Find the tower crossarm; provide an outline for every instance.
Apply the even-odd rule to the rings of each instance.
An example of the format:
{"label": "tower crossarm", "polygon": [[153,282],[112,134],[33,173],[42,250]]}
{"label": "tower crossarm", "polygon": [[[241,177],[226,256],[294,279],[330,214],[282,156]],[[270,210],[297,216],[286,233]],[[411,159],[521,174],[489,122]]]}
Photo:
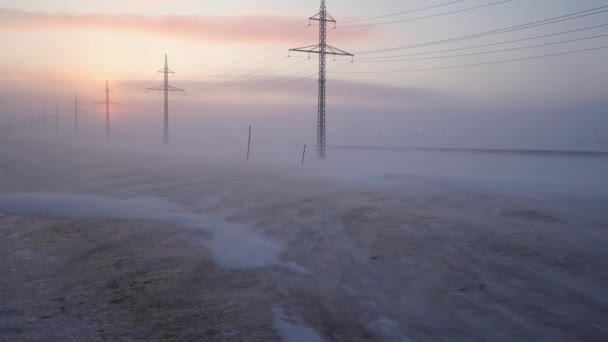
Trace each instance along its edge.
{"label": "tower crossarm", "polygon": [[159,90],[157,91],[163,90],[164,92],[165,88],[164,86],[159,86],[157,87],[152,87],[146,88],[146,90],[150,90],[154,91]]}
{"label": "tower crossarm", "polygon": [[185,92],[186,90],[171,86],[168,86],[167,89],[168,91],[181,92]]}
{"label": "tower crossarm", "polygon": [[[181,92],[185,92],[186,90],[171,86],[168,86],[166,90],[169,91]],[[154,87],[146,88],[146,90],[159,91],[164,91],[166,87],[162,86],[157,86],[159,87]]]}
{"label": "tower crossarm", "polygon": [[[354,57],[354,55],[343,50],[334,47],[329,45],[325,45],[327,50],[323,53],[329,55],[345,56]],[[310,46],[304,47],[291,49],[288,51],[292,52],[296,52],[313,53],[317,54],[322,53],[319,45],[312,45],[314,46]]]}
{"label": "tower crossarm", "polygon": [[332,55],[347,56],[354,57],[354,54],[350,53],[340,49],[334,47],[330,45],[327,45],[326,48],[327,49],[326,54]]}
{"label": "tower crossarm", "polygon": [[327,12],[324,14],[325,16],[324,20],[322,17],[323,16],[321,12],[314,16],[309,18],[309,21],[322,21],[336,23],[338,22]]}

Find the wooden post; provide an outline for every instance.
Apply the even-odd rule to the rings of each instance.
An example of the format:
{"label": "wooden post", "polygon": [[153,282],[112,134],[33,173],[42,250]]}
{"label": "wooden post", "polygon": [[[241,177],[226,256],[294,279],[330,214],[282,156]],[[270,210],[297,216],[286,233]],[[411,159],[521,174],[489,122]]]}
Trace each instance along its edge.
{"label": "wooden post", "polygon": [[253,127],[249,126],[249,134],[248,138],[247,155],[247,161],[249,161],[250,155],[251,140],[251,136],[252,128]]}
{"label": "wooden post", "polygon": [[303,150],[302,159],[301,164],[304,165],[306,150],[306,145],[304,145]]}

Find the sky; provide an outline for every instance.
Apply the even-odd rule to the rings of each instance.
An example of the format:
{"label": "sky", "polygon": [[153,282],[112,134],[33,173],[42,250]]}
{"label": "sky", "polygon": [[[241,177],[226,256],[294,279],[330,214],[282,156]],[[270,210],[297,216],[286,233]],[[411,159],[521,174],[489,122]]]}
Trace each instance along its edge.
{"label": "sky", "polygon": [[[568,53],[608,46],[608,27],[589,28],[608,23],[608,12],[536,27],[429,46],[374,53],[369,50],[408,46],[493,31],[608,5],[607,0],[410,0],[328,0],[328,11],[339,23],[328,31],[328,44],[355,54],[353,63],[346,57],[328,58],[328,140],[330,144],[515,148],[560,148],[608,150],[608,127],[606,91],[608,83],[607,49]],[[94,103],[103,100],[104,80],[110,80],[113,100],[122,104],[112,108],[113,127],[126,136],[135,129],[155,135],[161,122],[163,95],[144,90],[163,83],[157,71],[163,67],[165,53],[175,74],[170,80],[171,85],[188,90],[185,94],[172,94],[171,102],[173,129],[183,129],[183,136],[206,136],[209,141],[229,140],[252,124],[269,143],[314,143],[317,93],[316,74],[318,59],[301,53],[288,54],[288,49],[317,43],[319,26],[308,26],[308,18],[318,13],[319,0],[233,0],[213,1],[171,0],[0,0],[0,41],[4,47],[0,63],[0,120],[24,121],[41,111],[53,112],[57,101],[67,130],[72,98],[77,93],[88,113],[82,119],[91,135],[101,135],[102,108]],[[496,62],[565,53],[564,55],[503,63]],[[485,63],[490,65],[457,67]],[[555,36],[529,39],[550,34]],[[380,16],[384,18],[360,20]]]}

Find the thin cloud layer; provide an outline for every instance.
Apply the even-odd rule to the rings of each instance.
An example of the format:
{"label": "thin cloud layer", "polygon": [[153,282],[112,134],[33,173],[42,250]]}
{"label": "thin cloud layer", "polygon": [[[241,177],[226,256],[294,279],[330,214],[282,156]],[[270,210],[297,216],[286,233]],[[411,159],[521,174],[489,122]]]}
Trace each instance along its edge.
{"label": "thin cloud layer", "polygon": [[[0,8],[0,30],[7,31],[23,30],[32,31],[61,30],[105,30],[134,32],[144,34],[169,36],[181,39],[203,41],[238,42],[259,42],[279,40],[299,27],[304,27],[305,22],[302,18],[270,16],[146,16],[127,14],[57,14],[38,12],[33,12],[4,8]],[[338,41],[360,40],[369,36],[371,31],[365,30],[350,31],[346,34],[337,34],[332,38]],[[316,28],[311,28],[308,33],[311,37]]]}

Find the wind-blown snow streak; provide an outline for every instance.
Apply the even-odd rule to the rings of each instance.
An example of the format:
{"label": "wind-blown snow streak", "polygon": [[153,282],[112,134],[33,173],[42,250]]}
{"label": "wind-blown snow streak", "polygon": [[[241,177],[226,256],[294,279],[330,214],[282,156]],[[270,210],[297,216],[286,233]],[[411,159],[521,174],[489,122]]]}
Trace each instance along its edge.
{"label": "wind-blown snow streak", "polygon": [[324,341],[315,330],[308,327],[302,326],[295,323],[288,317],[283,308],[275,307],[273,309],[274,317],[273,326],[278,335],[282,338],[283,342],[324,342]]}
{"label": "wind-blown snow streak", "polygon": [[[130,199],[114,199],[89,195],[56,194],[42,193],[18,193],[16,194],[0,194],[0,212],[15,214],[27,214],[44,215],[74,218],[95,218],[134,219],[161,221],[182,226],[201,229],[213,234],[213,240],[205,243],[211,251],[217,265],[222,268],[232,270],[261,268],[280,264],[279,257],[283,248],[275,242],[260,236],[248,230],[244,226],[233,224],[217,218],[196,215],[185,211],[177,205],[161,199],[149,197],[142,197]],[[289,270],[294,267],[290,264],[284,264]]]}

